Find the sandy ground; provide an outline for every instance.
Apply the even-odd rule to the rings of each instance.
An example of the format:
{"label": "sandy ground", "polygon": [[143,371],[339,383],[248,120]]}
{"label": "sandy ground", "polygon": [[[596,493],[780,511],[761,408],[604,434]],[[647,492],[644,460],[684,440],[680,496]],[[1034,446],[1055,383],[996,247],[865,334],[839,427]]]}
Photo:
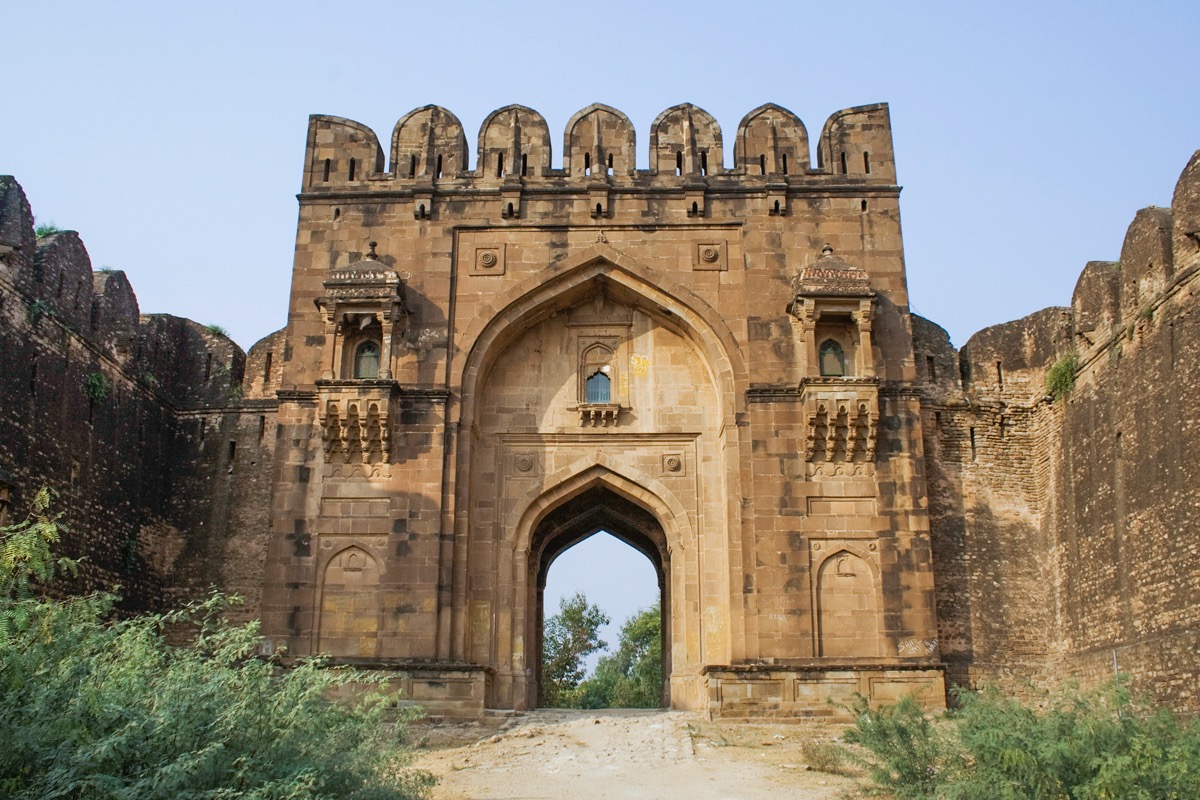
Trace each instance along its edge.
{"label": "sandy ground", "polygon": [[657,800],[820,800],[858,796],[856,778],[808,769],[802,747],[809,741],[829,742],[840,735],[845,726],[816,724],[765,725],[709,723],[697,714],[681,712],[541,710],[507,719],[499,733],[484,727],[442,726],[415,733],[425,741],[417,753],[417,765],[434,773],[440,781],[432,796],[437,800],[616,800],[651,797]]}

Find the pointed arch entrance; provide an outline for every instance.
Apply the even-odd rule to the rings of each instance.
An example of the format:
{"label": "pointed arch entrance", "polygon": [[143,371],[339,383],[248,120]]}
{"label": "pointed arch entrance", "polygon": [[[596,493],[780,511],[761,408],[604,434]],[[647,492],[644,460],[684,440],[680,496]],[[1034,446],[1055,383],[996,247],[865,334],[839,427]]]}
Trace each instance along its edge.
{"label": "pointed arch entrance", "polygon": [[553,562],[567,550],[594,535],[606,532],[641,553],[651,562],[657,576],[660,607],[662,611],[661,638],[663,659],[659,698],[659,707],[670,707],[671,639],[670,551],[665,531],[653,513],[601,483],[586,490],[556,507],[542,518],[534,529],[530,544],[528,574],[535,579],[528,582],[526,640],[533,643],[534,682],[529,691],[529,706],[544,705],[544,677],[542,673],[545,613],[544,597],[548,573]]}
{"label": "pointed arch entrance", "polygon": [[[502,293],[469,324],[450,369],[462,381],[455,447],[454,537],[447,539],[450,593],[439,619],[439,640],[450,658],[489,667],[488,705],[500,708],[529,708],[539,704],[544,575],[555,556],[586,537],[604,529],[647,555],[661,582],[669,684],[663,698],[676,708],[701,708],[707,701],[703,665],[732,662],[745,648],[745,630],[731,606],[741,590],[738,539],[740,466],[743,447],[738,419],[745,403],[736,389],[745,370],[728,325],[700,298],[681,285],[607,247],[595,245]],[[598,374],[607,378],[608,396],[590,394],[588,381]]]}

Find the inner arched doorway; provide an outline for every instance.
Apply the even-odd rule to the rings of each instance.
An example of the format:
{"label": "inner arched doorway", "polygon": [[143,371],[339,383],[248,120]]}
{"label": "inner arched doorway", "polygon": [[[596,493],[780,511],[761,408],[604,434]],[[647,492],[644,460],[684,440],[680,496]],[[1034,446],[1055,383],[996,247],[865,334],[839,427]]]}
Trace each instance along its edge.
{"label": "inner arched doorway", "polygon": [[660,707],[670,707],[671,650],[670,645],[670,556],[665,533],[657,518],[644,508],[604,486],[595,486],[566,501],[548,513],[534,529],[530,550],[529,574],[536,577],[529,584],[527,636],[534,643],[533,660],[535,675],[528,700],[530,707],[543,706],[543,677],[541,673],[545,614],[544,601],[546,581],[551,564],[565,551],[593,535],[606,532],[646,556],[654,567],[658,582],[662,622],[661,630],[663,659]]}

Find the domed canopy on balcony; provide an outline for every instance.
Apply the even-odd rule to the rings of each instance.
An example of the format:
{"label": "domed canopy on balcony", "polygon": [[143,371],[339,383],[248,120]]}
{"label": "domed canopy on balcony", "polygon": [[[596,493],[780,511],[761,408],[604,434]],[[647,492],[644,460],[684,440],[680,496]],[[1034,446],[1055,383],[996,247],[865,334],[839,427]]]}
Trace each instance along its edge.
{"label": "domed canopy on balcony", "polygon": [[803,269],[793,282],[797,297],[871,297],[875,294],[871,289],[869,276],[866,271],[837,257],[829,245],[824,246],[821,257]]}
{"label": "domed canopy on balcony", "polygon": [[328,299],[339,301],[402,301],[404,296],[404,283],[395,270],[378,259],[375,250],[376,242],[370,242],[370,251],[365,258],[340,269],[332,270],[324,283]]}

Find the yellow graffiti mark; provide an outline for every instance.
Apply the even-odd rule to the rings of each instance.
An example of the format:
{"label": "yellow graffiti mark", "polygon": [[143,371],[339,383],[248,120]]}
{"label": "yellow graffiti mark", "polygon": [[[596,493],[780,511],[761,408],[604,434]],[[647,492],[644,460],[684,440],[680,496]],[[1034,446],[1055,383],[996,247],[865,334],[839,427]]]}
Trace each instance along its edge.
{"label": "yellow graffiti mark", "polygon": [[634,354],[630,356],[630,363],[633,374],[637,376],[643,376],[648,375],[650,363],[650,357],[645,355]]}

